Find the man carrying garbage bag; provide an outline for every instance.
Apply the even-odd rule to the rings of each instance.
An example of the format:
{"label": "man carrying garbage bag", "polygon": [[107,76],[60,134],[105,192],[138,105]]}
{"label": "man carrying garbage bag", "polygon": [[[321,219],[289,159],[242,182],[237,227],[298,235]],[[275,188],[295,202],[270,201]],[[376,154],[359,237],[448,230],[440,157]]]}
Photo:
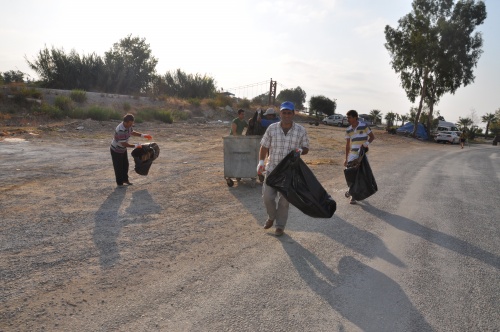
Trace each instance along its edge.
{"label": "man carrying garbage bag", "polygon": [[[356,201],[366,198],[378,190],[366,157],[364,155],[368,148],[368,145],[376,138],[367,124],[359,121],[357,111],[351,110],[347,112],[347,119],[350,125],[346,130],[346,135],[345,160],[344,165],[346,168],[345,175],[349,186],[350,204],[356,204]],[[356,195],[358,191],[360,194]]]}
{"label": "man carrying garbage bag", "polygon": [[[293,121],[295,108],[292,102],[286,101],[280,105],[280,111],[281,121],[270,125],[263,136],[259,155],[259,163],[257,167],[258,174],[270,174],[275,167],[293,150],[305,155],[309,150],[309,139],[305,128]],[[263,229],[270,229],[276,221],[275,235],[279,236],[283,235],[288,217],[289,203],[283,195],[274,188],[267,185],[264,180],[263,187],[263,199],[268,217]],[[264,161],[269,152],[267,163],[265,166]],[[278,202],[276,204],[276,198],[278,198]]]}

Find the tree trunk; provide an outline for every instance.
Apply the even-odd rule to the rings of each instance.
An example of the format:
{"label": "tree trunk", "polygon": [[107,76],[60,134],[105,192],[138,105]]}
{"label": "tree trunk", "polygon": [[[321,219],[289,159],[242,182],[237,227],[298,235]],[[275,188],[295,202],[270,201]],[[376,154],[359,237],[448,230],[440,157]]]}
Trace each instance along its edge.
{"label": "tree trunk", "polygon": [[424,74],[422,86],[421,91],[421,96],[417,113],[415,117],[414,124],[414,128],[412,133],[412,137],[416,137],[416,133],[418,128],[418,123],[422,109],[425,96],[427,78],[428,74],[428,68],[424,68]]}
{"label": "tree trunk", "polygon": [[433,112],[434,101],[432,100],[431,99],[429,106],[429,113],[427,119],[427,127],[426,129],[429,141],[431,138],[431,128]]}

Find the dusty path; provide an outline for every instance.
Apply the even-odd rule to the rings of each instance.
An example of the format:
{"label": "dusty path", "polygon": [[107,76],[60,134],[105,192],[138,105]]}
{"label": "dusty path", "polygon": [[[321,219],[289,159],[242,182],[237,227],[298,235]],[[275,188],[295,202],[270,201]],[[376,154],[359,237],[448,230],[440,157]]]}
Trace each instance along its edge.
{"label": "dusty path", "polygon": [[[253,189],[245,180],[229,189],[223,177],[222,137],[229,131],[229,125],[221,122],[202,124],[167,124],[147,123],[137,125],[137,131],[151,133],[161,149],[160,157],[153,165],[147,178],[135,175],[130,157],[133,187],[116,188],[109,153],[109,141],[116,122],[82,121],[3,139],[0,143],[0,265],[2,284],[1,288],[0,331],[106,331],[110,330],[165,331],[203,330],[189,317],[197,317],[193,310],[209,315],[212,305],[208,297],[205,303],[191,303],[191,307],[185,307],[190,297],[206,288],[219,288],[221,293],[233,288],[238,275],[247,283],[256,263],[269,264],[268,260],[260,262],[259,257],[280,244],[261,227],[265,219],[260,196],[261,184]],[[311,138],[311,152],[304,158],[326,189],[343,209],[345,185],[342,170],[344,147],[343,130],[339,128],[305,125]],[[379,131],[369,159],[375,172],[392,160],[421,149],[447,149],[455,147],[424,143],[401,137],[391,136]],[[220,322],[221,330],[231,330],[231,321]],[[223,275],[232,275],[233,285],[220,280]],[[149,312],[165,312],[163,317],[147,317]]]}

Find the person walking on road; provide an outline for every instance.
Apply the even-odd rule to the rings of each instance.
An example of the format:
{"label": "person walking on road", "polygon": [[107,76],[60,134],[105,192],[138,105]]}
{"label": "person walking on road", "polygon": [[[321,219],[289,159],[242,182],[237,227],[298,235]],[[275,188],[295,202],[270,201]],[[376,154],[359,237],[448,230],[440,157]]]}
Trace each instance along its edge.
{"label": "person walking on road", "polygon": [[117,186],[129,185],[133,185],[129,180],[128,172],[129,166],[127,148],[142,148],[141,144],[132,144],[128,143],[130,136],[142,137],[151,140],[153,136],[146,134],[142,134],[133,130],[132,126],[133,126],[135,119],[132,114],[128,114],[123,117],[123,122],[116,127],[110,149]]}
{"label": "person walking on road", "polygon": [[465,130],[464,129],[460,135],[460,141],[461,149],[465,148],[464,147],[465,142],[467,138],[467,134]]}
{"label": "person walking on road", "polygon": [[[262,137],[259,155],[259,163],[257,167],[258,174],[266,173],[266,178],[286,155],[292,151],[296,151],[304,155],[308,153],[309,149],[309,139],[305,128],[293,121],[295,108],[292,102],[286,101],[281,104],[280,109],[281,121],[270,125]],[[271,228],[276,220],[275,233],[276,236],[281,236],[284,232],[288,217],[289,203],[284,196],[275,189],[266,185],[264,180],[262,192],[264,204],[267,212],[268,218],[264,226],[264,230]],[[264,160],[268,155],[267,164],[264,166]]]}
{"label": "person walking on road", "polygon": [[[348,162],[355,160],[359,157],[359,151],[362,146],[367,148],[370,143],[375,139],[375,137],[369,126],[366,123],[359,121],[358,114],[356,110],[349,110],[346,115],[350,126],[346,129],[345,139],[346,137],[345,157],[344,166],[347,167]],[[350,204],[356,204],[356,200],[351,197]]]}

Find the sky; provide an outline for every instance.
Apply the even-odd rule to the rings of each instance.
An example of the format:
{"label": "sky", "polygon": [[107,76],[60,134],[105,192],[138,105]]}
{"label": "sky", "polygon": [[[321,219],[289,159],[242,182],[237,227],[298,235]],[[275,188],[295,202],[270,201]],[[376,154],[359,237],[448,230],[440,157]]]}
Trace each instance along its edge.
{"label": "sky", "polygon": [[[337,113],[344,113],[353,108],[362,114],[378,108],[384,116],[388,111],[406,115],[412,106],[400,84],[399,75],[391,68],[389,52],[385,49],[384,26],[397,28],[399,19],[411,12],[411,0],[267,0],[171,0],[167,1],[91,0],[83,2],[44,0],[5,1],[1,0],[2,19],[0,23],[0,72],[19,70],[37,79],[37,75],[29,67],[26,60],[35,61],[40,50],[55,47],[69,53],[72,49],[82,56],[94,53],[101,56],[112,48],[113,44],[128,36],[144,38],[158,62],[157,73],[163,75],[178,68],[188,74],[205,74],[214,78],[218,87],[250,99],[269,90],[270,79],[277,82],[277,91],[299,87],[307,93],[307,102],[311,96],[323,96],[337,101]],[[462,117],[471,117],[482,128],[481,117],[500,108],[500,0],[484,0],[487,12],[487,20],[475,30],[483,34],[483,52],[474,71],[475,82],[466,87],[461,87],[454,95],[446,94],[435,108],[447,121],[456,122]]]}

